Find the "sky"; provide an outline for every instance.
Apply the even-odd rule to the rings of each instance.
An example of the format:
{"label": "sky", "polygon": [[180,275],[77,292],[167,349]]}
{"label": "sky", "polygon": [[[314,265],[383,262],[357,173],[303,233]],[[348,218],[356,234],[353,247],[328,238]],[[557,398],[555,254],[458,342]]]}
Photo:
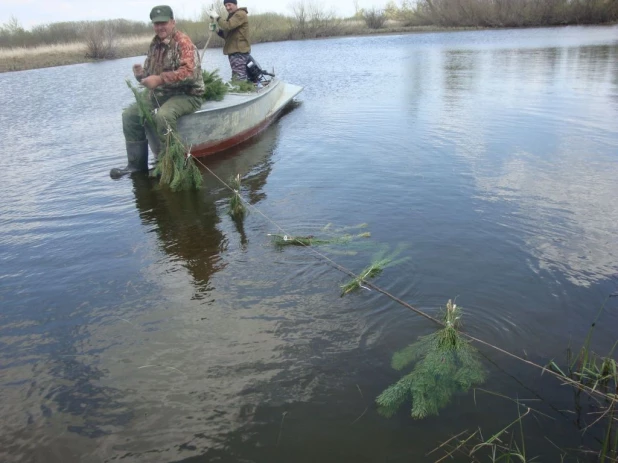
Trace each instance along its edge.
{"label": "sky", "polygon": [[[0,24],[7,24],[11,18],[16,18],[24,28],[28,29],[36,25],[64,21],[98,20],[103,19],[124,19],[148,21],[151,8],[156,5],[165,3],[171,6],[177,18],[197,19],[204,6],[211,6],[214,0],[101,0],[96,1],[74,0],[0,0]],[[305,2],[322,6],[325,12],[333,12],[338,16],[345,17],[354,15],[355,1],[360,8],[382,7],[386,4],[386,0],[341,0],[337,3],[327,0],[305,0]],[[239,0],[238,5],[248,7],[250,13],[275,12],[285,14],[291,14],[290,5],[296,3],[301,0]]]}

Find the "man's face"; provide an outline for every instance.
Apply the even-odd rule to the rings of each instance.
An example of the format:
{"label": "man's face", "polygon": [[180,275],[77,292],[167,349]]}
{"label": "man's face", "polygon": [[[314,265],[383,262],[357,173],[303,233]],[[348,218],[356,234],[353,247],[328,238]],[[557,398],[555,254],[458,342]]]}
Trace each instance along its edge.
{"label": "man's face", "polygon": [[153,23],[154,29],[156,34],[161,40],[165,40],[166,38],[170,37],[173,30],[175,26],[175,19],[171,19],[166,22],[157,22]]}
{"label": "man's face", "polygon": [[228,13],[232,13],[236,11],[238,9],[237,4],[231,3],[224,3],[224,6],[225,8]]}

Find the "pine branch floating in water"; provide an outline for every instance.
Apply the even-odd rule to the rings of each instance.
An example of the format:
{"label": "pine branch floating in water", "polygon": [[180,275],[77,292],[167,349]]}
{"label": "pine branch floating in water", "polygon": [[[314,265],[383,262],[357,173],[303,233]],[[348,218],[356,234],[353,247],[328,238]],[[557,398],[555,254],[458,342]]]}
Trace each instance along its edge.
{"label": "pine branch floating in water", "polygon": [[411,416],[417,420],[430,415],[437,415],[440,409],[446,406],[455,392],[467,392],[470,387],[482,383],[485,379],[485,372],[474,347],[462,337],[458,330],[460,325],[461,309],[449,299],[443,319],[445,327],[430,335],[419,337],[417,341],[393,355],[392,364],[393,368],[400,370],[416,361],[414,369],[379,395],[376,400],[379,412],[387,417],[392,416],[407,399],[411,399],[412,403]]}
{"label": "pine branch floating in water", "polygon": [[237,176],[231,178],[229,182],[234,191],[232,198],[230,200],[228,212],[231,217],[238,220],[242,220],[246,215],[247,211],[245,206],[240,195],[241,183],[240,174],[235,175]]}
{"label": "pine branch floating in water", "polygon": [[402,249],[400,248],[389,255],[388,255],[386,249],[377,254],[372,263],[367,267],[355,278],[354,278],[347,283],[341,286],[342,290],[341,296],[343,296],[362,287],[363,282],[378,275],[386,268],[398,264],[407,260],[407,258],[397,258]]}
{"label": "pine branch floating in water", "polygon": [[363,281],[376,276],[382,272],[384,268],[384,262],[374,262],[364,269],[359,276],[351,280],[347,284],[341,285],[342,291],[341,297],[349,293],[362,287]]}
{"label": "pine branch floating in water", "polygon": [[370,231],[355,235],[351,235],[347,234],[339,237],[327,238],[321,238],[314,235],[293,235],[273,234],[269,234],[272,238],[273,243],[278,247],[295,246],[310,246],[336,244],[346,244],[357,238],[367,238],[371,236]]}
{"label": "pine branch floating in water", "polygon": [[318,238],[313,235],[300,236],[277,234],[269,234],[271,237],[273,242],[277,247],[292,246],[307,246],[323,244],[329,244],[334,242],[334,239],[322,239]]}

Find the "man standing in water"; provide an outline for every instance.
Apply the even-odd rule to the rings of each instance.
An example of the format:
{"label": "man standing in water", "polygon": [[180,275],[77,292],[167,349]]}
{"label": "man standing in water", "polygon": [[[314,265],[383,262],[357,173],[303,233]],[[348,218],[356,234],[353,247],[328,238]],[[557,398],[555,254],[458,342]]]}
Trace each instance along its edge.
{"label": "man standing in water", "polygon": [[218,28],[217,34],[225,40],[223,53],[228,56],[232,72],[232,80],[247,80],[247,76],[246,65],[250,56],[249,54],[251,50],[249,39],[249,31],[248,12],[247,8],[239,8],[237,5],[237,0],[223,0],[225,9],[228,13],[227,19],[223,20],[217,12],[213,10],[209,14],[210,18],[217,24]]}
{"label": "man standing in water", "polygon": [[[156,109],[153,117],[159,137],[163,143],[166,130],[176,130],[177,120],[180,116],[194,112],[201,106],[205,89],[198,50],[187,35],[176,30],[173,10],[167,4],[153,7],[150,16],[156,34],[150,45],[144,65],[138,64],[133,65],[133,73],[140,84],[149,89],[147,103],[149,109]],[[133,103],[123,111],[122,117],[128,162],[126,168],[115,168],[110,171],[111,178],[118,178],[129,173],[148,170],[148,143],[143,122],[141,119],[137,103]]]}

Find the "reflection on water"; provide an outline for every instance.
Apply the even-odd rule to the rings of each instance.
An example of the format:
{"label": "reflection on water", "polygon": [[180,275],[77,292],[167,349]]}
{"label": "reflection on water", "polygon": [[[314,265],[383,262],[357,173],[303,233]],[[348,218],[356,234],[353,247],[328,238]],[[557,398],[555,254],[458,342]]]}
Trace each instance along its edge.
{"label": "reflection on water", "polygon": [[[207,164],[209,171],[204,171],[204,188],[198,192],[192,191],[176,193],[158,187],[156,180],[145,176],[133,176],[132,180],[136,206],[143,224],[156,235],[161,244],[161,249],[172,258],[171,262],[178,262],[187,269],[192,278],[196,291],[196,297],[204,296],[212,288],[208,284],[211,275],[224,266],[220,255],[228,249],[227,239],[218,226],[220,222],[216,202],[227,199],[232,195],[223,182],[229,182],[230,178],[239,174],[243,181],[242,193],[250,204],[254,205],[266,198],[263,189],[271,168],[270,158],[276,146],[278,127],[275,125],[248,142],[215,158],[209,158]],[[235,223],[237,232],[241,235],[242,244],[246,247],[247,241],[242,223]]]}
{"label": "reflection on water", "polygon": [[[616,91],[612,79],[618,54],[617,46],[600,45],[574,48],[556,49],[495,51],[491,53],[447,51],[444,58],[446,120],[443,125],[450,133],[457,132],[457,151],[469,160],[481,199],[506,201],[512,204],[508,211],[511,217],[500,221],[526,240],[522,248],[532,251],[539,270],[558,271],[575,284],[588,285],[616,274],[618,215],[612,199],[618,192],[618,165],[611,161],[611,148],[616,142],[613,114],[616,110],[599,102],[599,96]],[[516,80],[517,70],[526,68],[526,78],[523,82]],[[505,88],[504,77],[513,76]],[[581,114],[587,114],[585,121],[579,121]],[[483,117],[483,113],[493,114],[491,118]],[[482,84],[485,89],[474,88]]]}
{"label": "reflection on water", "polygon": [[[106,173],[124,154],[119,110],[133,99],[122,79],[134,59],[0,75],[0,106],[11,107],[15,95],[22,95],[25,110],[0,113],[0,124],[8,129],[0,141],[1,196],[0,207],[0,386],[0,461],[118,461],[427,461],[426,453],[450,436],[479,426],[491,434],[513,420],[514,409],[502,399],[460,396],[437,418],[412,422],[405,411],[390,420],[378,416],[372,400],[400,375],[389,367],[390,355],[433,327],[376,292],[363,291],[340,299],[339,286],[348,278],[301,248],[274,249],[268,237],[279,225],[291,233],[369,223],[367,247],[331,254],[338,263],[356,272],[365,267],[376,249],[405,245],[407,261],[384,271],[375,282],[413,305],[434,314],[451,296],[465,309],[465,328],[475,335],[542,363],[562,357],[565,345],[577,343],[608,292],[616,292],[618,214],[611,200],[617,195],[618,44],[615,27],[489,31],[350,38],[260,45],[260,61],[290,82],[305,86],[300,104],[256,138],[224,154],[203,160],[204,189],[172,195],[144,175],[112,182]],[[541,396],[548,402],[537,407],[554,417],[573,406],[568,393],[550,378],[487,351],[490,389],[510,397]],[[567,421],[549,425],[529,422],[530,452],[543,461],[556,461],[544,437],[563,445],[594,440]],[[239,173],[243,179],[241,195],[256,207],[243,222],[234,222],[226,212],[231,192],[219,182]],[[614,340],[618,313],[612,298],[595,337],[601,352]],[[210,50],[205,61],[226,71],[230,68],[219,50]],[[82,84],[97,77],[101,87],[84,92]],[[66,83],[68,98],[56,94],[57,82]]]}
{"label": "reflection on water", "polygon": [[226,249],[225,237],[217,227],[219,220],[215,204],[199,192],[192,191],[175,194],[166,189],[158,188],[156,180],[143,176],[132,176],[136,207],[139,211],[142,223],[155,233],[161,244],[161,249],[181,265],[187,269],[192,278],[198,292],[205,293],[209,290],[208,283],[211,276],[221,264],[220,253]]}

